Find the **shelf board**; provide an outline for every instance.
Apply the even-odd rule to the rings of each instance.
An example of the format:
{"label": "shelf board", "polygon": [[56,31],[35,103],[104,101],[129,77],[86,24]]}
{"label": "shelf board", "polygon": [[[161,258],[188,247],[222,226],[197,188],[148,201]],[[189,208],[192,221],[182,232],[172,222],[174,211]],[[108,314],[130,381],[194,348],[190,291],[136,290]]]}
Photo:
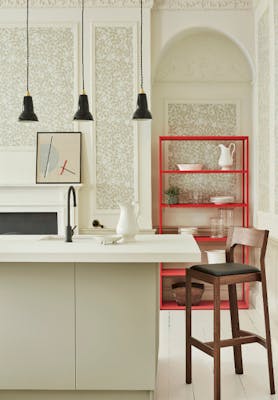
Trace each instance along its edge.
{"label": "shelf board", "polygon": [[[161,308],[161,310],[184,310],[185,308],[184,306],[180,306],[174,301],[170,302],[163,302]],[[199,305],[193,306],[192,307],[193,310],[213,310],[213,301],[201,301]],[[248,303],[244,300],[239,300],[238,303],[238,308],[241,309],[248,309]],[[229,301],[225,300],[221,302],[221,310],[225,310],[229,309]]]}
{"label": "shelf board", "polygon": [[243,207],[247,207],[247,204],[245,203],[225,203],[221,204],[207,203],[183,203],[173,204],[161,203],[161,207],[166,208],[230,208]]}
{"label": "shelf board", "polygon": [[221,136],[198,136],[196,135],[192,136],[188,136],[184,135],[186,136],[160,136],[160,140],[163,141],[171,141],[188,140],[192,141],[196,140],[205,141],[203,140],[216,141],[221,141],[225,140],[232,141],[237,140],[242,141],[246,141],[248,140],[248,136]]}
{"label": "shelf board", "polygon": [[247,172],[247,170],[162,170],[161,173],[164,174],[184,174],[188,173],[193,174],[191,173],[204,174],[246,174]]}
{"label": "shelf board", "polygon": [[185,277],[185,268],[183,269],[163,269],[162,267],[161,272],[161,276],[165,277],[174,276],[181,276]]}
{"label": "shelf board", "polygon": [[208,236],[203,236],[193,235],[196,241],[199,242],[226,242],[227,238],[227,237],[216,238]]}
{"label": "shelf board", "polygon": [[[197,242],[226,242],[227,238],[226,236],[217,238],[218,237],[211,237],[207,235],[203,235],[193,234],[193,236]],[[163,229],[161,233],[162,234],[166,234],[164,233],[171,234],[178,234],[178,230],[176,229]]]}

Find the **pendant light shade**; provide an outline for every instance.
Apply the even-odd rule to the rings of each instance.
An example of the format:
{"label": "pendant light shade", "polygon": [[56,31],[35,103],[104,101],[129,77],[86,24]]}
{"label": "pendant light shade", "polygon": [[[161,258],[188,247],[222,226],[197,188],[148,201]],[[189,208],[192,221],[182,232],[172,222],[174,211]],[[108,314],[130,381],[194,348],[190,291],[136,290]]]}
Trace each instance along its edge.
{"label": "pendant light shade", "polygon": [[24,95],[23,104],[23,110],[18,119],[18,121],[23,122],[35,122],[39,120],[34,112],[33,101],[29,91],[29,0],[26,0],[26,13],[27,11],[26,20],[26,34],[27,56],[27,67],[26,71],[27,75],[27,92],[25,97]]}
{"label": "pendant light shade", "polygon": [[89,110],[89,106],[88,97],[85,93],[79,96],[78,109],[74,116],[74,120],[93,120],[93,117]]}
{"label": "pendant light shade", "polygon": [[78,104],[78,109],[73,118],[74,120],[87,121],[93,121],[93,117],[89,110],[89,105],[88,96],[86,95],[84,81],[84,0],[82,0],[82,78],[83,90],[81,95],[80,93]]}
{"label": "pendant light shade", "polygon": [[138,107],[133,115],[133,119],[138,120],[145,120],[152,119],[152,116],[149,110],[148,109],[147,97],[145,93],[143,92],[141,93],[139,93],[137,99],[137,107]]}
{"label": "pendant light shade", "polygon": [[27,94],[23,100],[23,110],[19,117],[19,121],[22,122],[34,122],[39,120],[34,112],[33,102],[32,98],[28,92]]}
{"label": "pendant light shade", "polygon": [[133,120],[148,120],[152,119],[152,117],[151,113],[148,109],[148,106],[147,97],[144,91],[143,86],[143,50],[142,52],[143,46],[143,9],[142,0],[140,0],[140,9],[141,13],[140,28],[140,64],[141,80],[141,84],[140,93],[138,94],[137,101],[137,108],[133,115]]}

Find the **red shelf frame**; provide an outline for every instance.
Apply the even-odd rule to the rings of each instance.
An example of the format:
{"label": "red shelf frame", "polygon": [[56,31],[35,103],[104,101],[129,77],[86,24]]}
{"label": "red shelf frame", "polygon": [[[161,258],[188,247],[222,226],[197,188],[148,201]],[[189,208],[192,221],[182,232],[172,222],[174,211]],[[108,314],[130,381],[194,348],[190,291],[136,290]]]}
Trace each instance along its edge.
{"label": "red shelf frame", "polygon": [[[159,210],[159,233],[163,233],[163,211],[168,208],[242,208],[242,226],[249,227],[249,178],[248,174],[249,158],[249,143],[248,136],[160,136],[159,141],[159,201],[160,205]],[[240,174],[242,177],[242,188],[241,186],[242,200],[240,203],[227,203],[223,204],[205,203],[189,203],[169,204],[163,203],[163,176],[169,174]],[[163,169],[163,142],[168,141],[185,141],[183,140],[194,141],[242,141],[242,169],[224,170],[189,170],[185,171],[177,170],[167,170]],[[178,306],[175,301],[166,302],[162,302],[162,281],[163,277],[169,277],[174,276],[185,277],[186,273],[186,269],[164,269],[161,263],[160,282],[160,305],[162,310],[184,310],[185,306]],[[249,308],[249,284],[243,284],[242,295],[242,299],[237,302],[240,309],[245,309]],[[220,238],[213,238],[206,236],[202,236],[194,235],[196,242],[226,242],[226,237]],[[213,301],[201,301],[200,305],[192,307],[194,309],[213,309]],[[221,301],[221,309],[229,309],[229,301]],[[248,261],[248,250],[243,251],[243,261]]]}
{"label": "red shelf frame", "polygon": [[224,203],[220,204],[210,203],[183,203],[173,204],[161,203],[160,206],[164,208],[229,208],[244,207],[248,207],[248,204],[244,203]]}
{"label": "red shelf frame", "polygon": [[164,174],[180,174],[195,173],[200,174],[198,173],[205,174],[234,174],[238,173],[240,174],[244,173],[247,174],[247,171],[245,170],[185,170],[162,170],[161,173]]}

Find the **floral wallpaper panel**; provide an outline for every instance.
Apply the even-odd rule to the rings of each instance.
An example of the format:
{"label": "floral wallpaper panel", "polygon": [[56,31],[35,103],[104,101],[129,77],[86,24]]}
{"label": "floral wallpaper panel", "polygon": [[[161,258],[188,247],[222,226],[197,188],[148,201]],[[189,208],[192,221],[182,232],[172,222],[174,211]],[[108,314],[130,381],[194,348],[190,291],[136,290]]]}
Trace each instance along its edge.
{"label": "floral wallpaper panel", "polygon": [[[168,126],[170,135],[189,136],[195,135],[200,136],[215,136],[223,135],[228,136],[237,134],[237,128],[238,113],[237,104],[233,103],[170,103],[168,106]],[[240,187],[239,182],[239,177],[231,174],[215,175],[190,174],[186,175],[169,175],[169,185],[178,186],[182,194],[186,197],[196,193],[202,197],[201,201],[205,202],[209,201],[209,196],[234,194],[237,201],[241,201],[241,194],[238,189]],[[202,163],[206,169],[218,169],[218,162],[220,155],[219,141],[209,141],[200,141],[168,142],[168,169],[177,169],[176,163]],[[234,156],[234,167],[240,168],[240,164],[242,149],[240,143],[235,141],[236,149]],[[225,146],[230,143],[225,142]],[[185,198],[184,201],[190,201]]]}
{"label": "floral wallpaper panel", "polygon": [[134,66],[133,57],[133,28],[129,26],[105,26],[95,27],[95,42],[96,50],[95,55],[96,83],[96,196],[98,209],[119,209],[119,202],[134,200],[134,126],[132,122],[132,115],[135,105],[133,99]]}
{"label": "floral wallpaper panel", "polygon": [[269,79],[270,81],[269,57],[269,10],[267,9],[259,21],[258,26],[258,39],[257,37],[258,49],[257,53],[258,55],[258,166],[259,164],[258,173],[259,196],[258,203],[258,209],[265,212],[269,212],[269,149],[270,151],[269,136],[270,123],[269,118],[270,94]]}
{"label": "floral wallpaper panel", "polygon": [[34,108],[39,120],[39,123],[21,123],[17,122],[20,112],[21,114],[23,98],[26,93],[26,39],[25,28],[13,27],[0,27],[0,41],[1,57],[6,61],[0,63],[0,109],[4,110],[0,120],[0,146],[8,146],[15,147],[20,146],[35,147],[36,131],[65,131],[72,130],[72,118],[74,110],[74,97],[73,93],[74,83],[74,37],[73,30],[69,27],[43,27],[30,28],[30,91],[33,98]]}

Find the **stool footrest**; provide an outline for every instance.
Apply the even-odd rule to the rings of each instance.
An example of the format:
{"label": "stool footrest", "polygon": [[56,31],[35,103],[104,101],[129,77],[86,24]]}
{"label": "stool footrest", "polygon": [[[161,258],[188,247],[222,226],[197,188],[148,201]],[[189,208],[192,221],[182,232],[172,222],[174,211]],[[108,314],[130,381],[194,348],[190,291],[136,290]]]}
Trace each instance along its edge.
{"label": "stool footrest", "polygon": [[212,346],[208,345],[208,343],[205,343],[200,341],[195,338],[191,337],[190,339],[191,345],[195,347],[209,355],[213,357],[213,354],[214,350]]}
{"label": "stool footrest", "polygon": [[[220,340],[219,344],[221,348],[253,343],[258,343],[265,347],[266,347],[266,340],[260,336],[247,331],[241,331],[239,332],[240,336],[235,338],[230,339]],[[193,338],[190,339],[194,339],[195,343],[197,343],[197,345],[195,345],[192,340],[192,345],[209,354],[211,354],[206,351],[206,349],[208,349],[212,350],[212,356],[213,354],[214,346],[214,342],[213,341],[209,342],[201,342]]]}
{"label": "stool footrest", "polygon": [[259,335],[252,333],[248,331],[242,330],[241,331],[240,329],[239,334],[242,337],[246,336],[250,336],[254,335],[256,338],[257,339],[256,342],[260,344],[266,348],[267,347],[266,344],[266,339],[262,337]]}

